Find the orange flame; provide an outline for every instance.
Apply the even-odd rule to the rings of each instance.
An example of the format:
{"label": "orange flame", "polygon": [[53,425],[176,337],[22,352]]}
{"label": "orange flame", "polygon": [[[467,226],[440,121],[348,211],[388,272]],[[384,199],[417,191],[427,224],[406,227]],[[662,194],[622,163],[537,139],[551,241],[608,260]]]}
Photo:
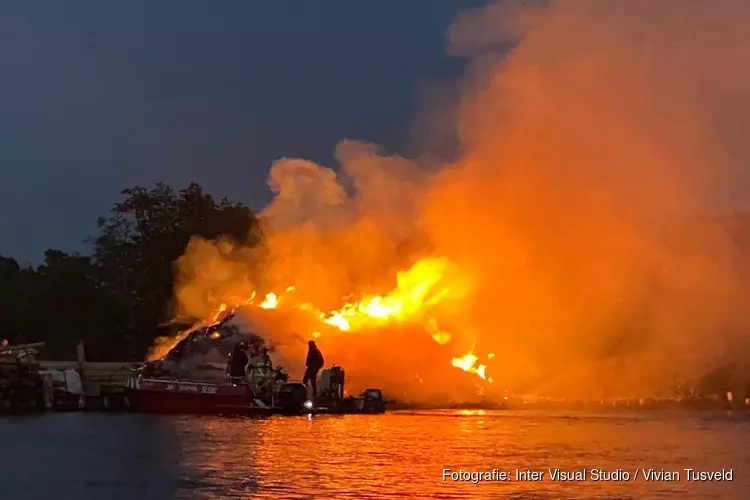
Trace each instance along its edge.
{"label": "orange flame", "polygon": [[486,375],[486,365],[482,364],[477,364],[478,357],[471,351],[460,357],[452,358],[452,366],[453,366],[467,372],[475,374],[484,380],[492,382],[491,378],[488,379]]}
{"label": "orange flame", "polygon": [[273,309],[277,308],[278,304],[278,297],[273,293],[268,293],[265,297],[264,301],[258,306],[264,309]]}
{"label": "orange flame", "polygon": [[223,303],[222,303],[215,314],[213,316],[213,320],[217,322],[226,311],[227,309],[227,305]]}
{"label": "orange flame", "polygon": [[[213,316],[215,322],[227,311],[241,306],[254,305],[262,309],[278,309],[283,306],[310,312],[323,323],[344,332],[349,332],[387,325],[392,323],[421,325],[437,344],[448,346],[454,337],[451,333],[440,328],[436,317],[427,314],[431,307],[436,305],[451,294],[452,288],[445,284],[445,273],[449,263],[447,259],[435,258],[426,258],[419,261],[409,269],[397,274],[397,287],[386,295],[367,296],[356,302],[350,302],[337,309],[325,313],[309,302],[297,302],[287,294],[295,291],[295,285],[288,285],[284,292],[279,295],[273,292],[267,293],[259,304],[255,303],[255,291],[248,299],[234,301],[231,305],[223,302]],[[483,380],[493,382],[486,375],[486,366],[482,364],[476,365],[478,358],[471,351],[459,357],[453,358],[452,366],[477,376]],[[317,330],[312,333],[313,338],[318,338],[323,334]],[[494,353],[487,357],[492,358]]]}

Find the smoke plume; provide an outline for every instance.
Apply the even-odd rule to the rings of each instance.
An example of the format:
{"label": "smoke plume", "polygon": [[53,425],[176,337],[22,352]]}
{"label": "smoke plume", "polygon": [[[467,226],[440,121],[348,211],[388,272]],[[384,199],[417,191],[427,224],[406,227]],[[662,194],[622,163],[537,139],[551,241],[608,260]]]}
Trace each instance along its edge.
{"label": "smoke plume", "polygon": [[[262,334],[272,338],[296,331],[300,340],[288,349],[303,363],[304,341],[316,332],[327,362],[344,364],[356,386],[372,385],[412,397],[472,398],[480,380],[451,366],[451,358],[471,352],[483,360],[493,384],[479,384],[486,395],[501,395],[505,390],[575,397],[643,395],[665,390],[676,380],[689,382],[722,362],[743,343],[749,326],[744,307],[750,289],[736,267],[740,260],[731,241],[719,228],[695,216],[740,202],[750,151],[743,136],[750,124],[750,4],[741,0],[720,2],[553,0],[546,3],[505,1],[461,16],[448,31],[450,52],[470,59],[456,126],[462,153],[455,163],[436,166],[382,153],[374,145],[346,140],[336,147],[339,172],[303,159],[280,159],[270,167],[269,183],[276,197],[261,215],[267,240],[261,249],[239,248],[224,242],[193,241],[179,263],[181,278],[176,291],[182,314],[207,317],[223,302],[237,302],[253,293],[282,292],[292,284],[294,304],[308,303],[325,312],[366,296],[385,295],[400,286],[396,277],[424,258],[446,263],[434,288],[445,292],[405,320],[385,322],[346,332],[296,316]],[[436,328],[450,335],[450,341],[438,343],[431,336]],[[282,307],[261,314],[285,315]]]}

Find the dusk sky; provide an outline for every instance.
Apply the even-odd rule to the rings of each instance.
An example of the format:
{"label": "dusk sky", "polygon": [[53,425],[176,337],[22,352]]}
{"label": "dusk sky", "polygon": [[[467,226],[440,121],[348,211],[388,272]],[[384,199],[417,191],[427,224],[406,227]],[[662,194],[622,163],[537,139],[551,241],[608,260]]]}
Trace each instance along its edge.
{"label": "dusk sky", "polygon": [[285,156],[306,157],[334,167],[331,154],[338,140],[350,138],[376,142],[397,153],[407,153],[418,135],[413,118],[426,103],[429,90],[456,79],[463,71],[463,61],[446,54],[446,30],[459,12],[486,2],[478,0],[457,0],[350,2],[237,1],[219,2],[176,1],[103,3],[92,1],[20,1],[4,2],[0,8],[0,163],[2,170],[0,205],[0,254],[38,263],[47,248],[86,252],[85,238],[95,232],[95,221],[120,199],[119,190],[136,185],[152,186],[159,181],[181,188],[194,179],[217,197],[226,196],[260,210],[270,197],[265,177],[273,160]]}

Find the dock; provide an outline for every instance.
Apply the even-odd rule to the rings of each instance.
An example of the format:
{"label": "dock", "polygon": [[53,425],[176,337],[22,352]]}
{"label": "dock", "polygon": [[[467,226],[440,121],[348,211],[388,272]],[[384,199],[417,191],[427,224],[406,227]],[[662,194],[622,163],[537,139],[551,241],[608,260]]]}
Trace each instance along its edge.
{"label": "dock", "polygon": [[86,388],[91,390],[103,392],[120,391],[124,387],[127,380],[132,375],[132,370],[142,366],[143,363],[121,362],[85,362],[81,363],[74,361],[49,361],[39,360],[39,364],[42,370],[76,370],[80,374]]}
{"label": "dock", "polygon": [[143,363],[123,362],[103,362],[49,361],[39,360],[40,371],[47,371],[65,374],[76,373],[80,377],[81,387],[81,393],[67,399],[58,398],[55,403],[55,410],[117,410],[125,406],[124,397],[124,388],[128,379],[132,374],[132,370],[139,367]]}

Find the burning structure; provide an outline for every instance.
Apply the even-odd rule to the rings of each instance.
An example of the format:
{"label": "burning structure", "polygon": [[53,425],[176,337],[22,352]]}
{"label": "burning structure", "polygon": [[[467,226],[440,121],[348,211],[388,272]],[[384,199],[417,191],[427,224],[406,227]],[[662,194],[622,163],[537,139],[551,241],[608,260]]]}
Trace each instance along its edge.
{"label": "burning structure", "polygon": [[[339,309],[324,312],[310,302],[301,302],[295,298],[295,286],[287,286],[281,294],[270,292],[261,298],[252,292],[248,298],[231,303],[221,303],[206,325],[189,330],[182,335],[163,342],[151,352],[151,359],[159,362],[151,367],[177,377],[219,381],[224,377],[227,359],[234,345],[241,341],[263,344],[267,338],[271,348],[269,353],[274,363],[290,367],[290,374],[300,379],[307,338],[314,338],[334,363],[352,367],[349,372],[353,379],[351,386],[357,392],[367,389],[363,381],[376,379],[387,393],[418,400],[425,397],[424,391],[419,395],[402,388],[404,370],[418,357],[435,360],[444,357],[446,363],[470,375],[463,377],[444,372],[440,367],[413,374],[416,379],[441,380],[443,397],[447,391],[460,398],[468,383],[471,395],[494,381],[486,373],[486,366],[472,350],[451,359],[439,348],[452,340],[451,334],[439,328],[436,317],[425,317],[431,313],[429,305],[450,298],[451,290],[443,283],[447,262],[439,259],[421,261],[410,270],[399,274],[397,288],[388,294],[371,296],[356,302],[347,303]],[[391,364],[402,358],[402,370],[388,373],[377,368]],[[377,348],[379,338],[386,330],[390,337],[385,352]],[[373,342],[373,348],[364,350],[350,341],[354,338]],[[417,351],[399,351],[398,345],[421,343]],[[483,358],[492,359],[495,355],[489,352]],[[307,335],[294,333],[305,331]]]}
{"label": "burning structure", "polygon": [[[272,362],[269,350],[263,338],[254,332],[245,312],[240,307],[222,312],[207,325],[190,330],[163,356],[147,363],[125,383],[125,394],[131,408],[140,412],[167,413],[237,414],[248,416],[264,416],[277,414],[348,413],[384,413],[386,404],[381,391],[370,387],[360,393],[358,398],[344,392],[344,370],[339,366],[332,366],[321,373],[321,391],[309,401],[307,388],[299,382],[289,382],[289,375],[283,367]],[[249,349],[252,354],[249,359],[242,351]]]}
{"label": "burning structure", "polygon": [[206,325],[198,325],[184,334],[165,354],[147,365],[147,370],[149,374],[172,377],[176,379],[201,380],[218,383],[223,382],[226,377],[228,360],[235,346],[240,342],[244,342],[252,346],[265,346],[264,340],[254,332],[252,326],[241,320],[240,316],[228,312],[214,319]]}
{"label": "burning structure", "polygon": [[[659,393],[679,381],[693,380],[735,353],[747,353],[748,264],[727,234],[707,224],[689,223],[695,214],[715,209],[718,201],[741,201],[730,189],[743,184],[748,156],[744,133],[750,123],[749,4],[731,0],[715,6],[709,2],[562,2],[544,2],[503,2],[461,17],[450,29],[450,51],[470,58],[470,72],[454,116],[460,151],[457,158],[443,163],[383,155],[374,145],[344,140],[336,149],[339,172],[303,159],[280,159],[270,167],[269,182],[276,198],[261,214],[266,238],[261,248],[245,248],[222,241],[193,241],[178,263],[180,278],[176,292],[180,315],[208,318],[225,308],[247,306],[262,320],[263,337],[280,343],[278,351],[302,361],[304,340],[315,337],[329,360],[358,368],[395,397],[403,394],[461,399],[513,391],[596,398]],[[349,370],[353,384],[360,377]]]}

